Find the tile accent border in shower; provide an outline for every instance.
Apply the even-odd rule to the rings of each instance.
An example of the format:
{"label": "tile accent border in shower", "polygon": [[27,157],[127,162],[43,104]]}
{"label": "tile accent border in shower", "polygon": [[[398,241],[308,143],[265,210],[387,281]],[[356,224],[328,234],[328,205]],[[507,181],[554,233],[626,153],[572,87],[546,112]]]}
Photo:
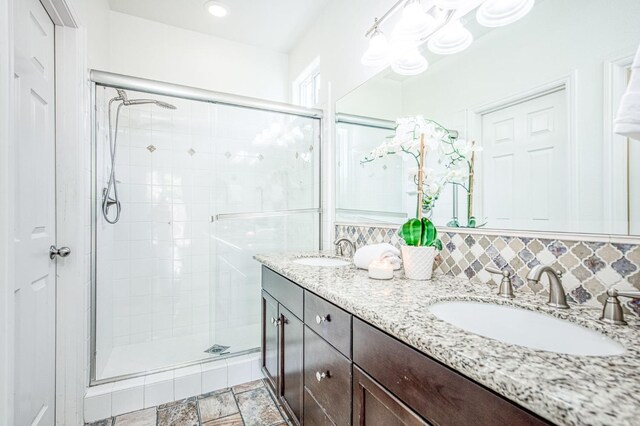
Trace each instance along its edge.
{"label": "tile accent border in shower", "polygon": [[[563,282],[569,301],[601,308],[606,296],[606,290],[614,285],[617,289],[640,290],[640,244],[574,240],[566,236],[556,239],[533,236],[512,236],[491,234],[452,232],[448,231],[440,234],[443,244],[438,268],[443,273],[467,278],[477,282],[486,283],[495,278],[483,269],[488,265],[508,270],[515,274],[513,281],[517,291],[543,293],[548,291],[545,285],[528,283],[524,279],[530,268],[539,264],[549,265],[563,273]],[[357,247],[369,244],[387,242],[399,247],[402,240],[398,233],[398,227],[335,224],[335,239],[345,237],[354,241]],[[640,300],[623,301],[626,310],[640,315]]]}
{"label": "tile accent border in shower", "polygon": [[263,378],[260,366],[260,352],[223,359],[145,376],[113,382],[88,388],[84,398],[84,422],[92,422],[135,411],[168,403],[234,386]]}

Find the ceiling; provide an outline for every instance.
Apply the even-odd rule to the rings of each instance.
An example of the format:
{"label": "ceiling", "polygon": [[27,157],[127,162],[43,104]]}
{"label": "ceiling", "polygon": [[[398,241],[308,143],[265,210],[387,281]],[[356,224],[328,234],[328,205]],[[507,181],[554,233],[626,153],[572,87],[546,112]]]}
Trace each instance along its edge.
{"label": "ceiling", "polygon": [[109,0],[112,10],[186,29],[203,33],[284,53],[288,53],[321,11],[329,0],[225,0],[221,1],[231,10],[226,18],[217,18],[209,14],[204,7],[205,0]]}

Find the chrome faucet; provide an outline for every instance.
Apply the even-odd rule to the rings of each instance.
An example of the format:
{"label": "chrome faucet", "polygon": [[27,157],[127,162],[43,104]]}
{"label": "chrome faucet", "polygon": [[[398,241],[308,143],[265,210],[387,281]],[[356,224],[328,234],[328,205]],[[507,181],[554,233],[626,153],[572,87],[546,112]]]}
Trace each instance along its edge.
{"label": "chrome faucet", "polygon": [[354,242],[350,240],[347,238],[339,238],[341,239],[337,239],[334,243],[336,252],[336,254],[340,256],[344,256],[344,248],[343,243],[347,243],[346,244],[349,248],[349,256],[352,258],[356,251]]}
{"label": "chrome faucet", "polygon": [[549,298],[548,305],[557,308],[564,309],[568,309],[569,305],[567,304],[565,291],[561,282],[562,275],[562,271],[554,271],[551,267],[543,265],[538,265],[533,267],[527,275],[527,279],[529,283],[538,283],[540,280],[543,273],[548,274],[550,286],[549,289]]}
{"label": "chrome faucet", "polygon": [[604,302],[602,314],[599,319],[604,322],[615,325],[626,325],[627,323],[624,319],[624,315],[621,304],[618,298],[620,296],[632,298],[640,298],[640,292],[636,291],[619,291],[614,288],[609,288],[607,291],[608,298]]}

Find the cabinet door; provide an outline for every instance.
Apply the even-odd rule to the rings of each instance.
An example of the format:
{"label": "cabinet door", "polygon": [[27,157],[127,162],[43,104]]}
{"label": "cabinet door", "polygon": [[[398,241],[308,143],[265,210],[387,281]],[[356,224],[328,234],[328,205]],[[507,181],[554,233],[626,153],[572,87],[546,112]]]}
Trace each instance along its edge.
{"label": "cabinet door", "polygon": [[303,334],[304,330],[302,321],[281,305],[279,305],[280,313],[280,379],[279,396],[284,406],[288,409],[298,422],[302,419],[303,395]]}
{"label": "cabinet door", "polygon": [[353,372],[353,425],[360,425],[401,426],[408,425],[429,425],[424,420],[354,365]]}
{"label": "cabinet door", "polygon": [[262,370],[266,377],[271,383],[274,390],[276,389],[278,370],[278,353],[279,349],[278,342],[278,306],[277,301],[264,291],[262,291]]}

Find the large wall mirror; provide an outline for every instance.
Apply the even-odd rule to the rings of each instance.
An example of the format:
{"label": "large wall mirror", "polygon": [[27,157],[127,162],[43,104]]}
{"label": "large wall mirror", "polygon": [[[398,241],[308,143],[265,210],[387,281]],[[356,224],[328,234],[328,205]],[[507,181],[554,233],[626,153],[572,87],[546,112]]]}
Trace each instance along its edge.
{"label": "large wall mirror", "polygon": [[[430,68],[418,75],[406,77],[387,69],[338,101],[336,107],[336,221],[344,223],[378,223],[399,224],[416,215],[416,186],[412,178],[413,158],[401,155],[388,155],[366,162],[373,151],[394,134],[397,118],[421,115],[456,133],[468,161],[473,157],[473,179],[444,185],[429,214],[437,226],[479,227],[489,229],[640,235],[640,142],[613,134],[613,121],[628,81],[634,54],[640,42],[640,0],[537,0],[533,9],[525,18],[509,26],[491,29],[478,25],[472,12],[462,21],[476,38],[469,48],[454,55],[436,55],[424,49]],[[427,157],[427,168],[438,174],[438,164],[430,165]],[[476,222],[469,223],[470,213]]]}

